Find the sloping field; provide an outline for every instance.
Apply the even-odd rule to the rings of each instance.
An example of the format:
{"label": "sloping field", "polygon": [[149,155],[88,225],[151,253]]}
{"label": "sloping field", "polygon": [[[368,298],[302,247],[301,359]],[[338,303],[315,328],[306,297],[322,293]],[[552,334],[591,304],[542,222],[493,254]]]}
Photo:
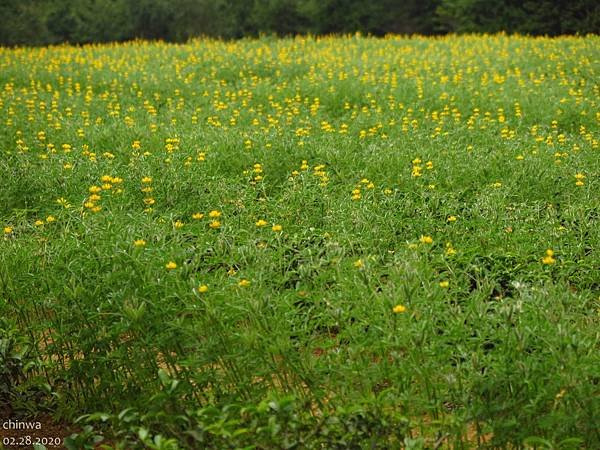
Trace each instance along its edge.
{"label": "sloping field", "polygon": [[68,439],[69,448],[88,448],[103,435],[106,448],[413,448],[600,448],[600,145],[600,38],[596,36],[549,39],[499,35],[434,38],[362,37],[268,39],[228,42],[200,40],[181,45],[140,42],[117,45],[0,50],[0,403],[12,421],[51,416],[77,434]]}

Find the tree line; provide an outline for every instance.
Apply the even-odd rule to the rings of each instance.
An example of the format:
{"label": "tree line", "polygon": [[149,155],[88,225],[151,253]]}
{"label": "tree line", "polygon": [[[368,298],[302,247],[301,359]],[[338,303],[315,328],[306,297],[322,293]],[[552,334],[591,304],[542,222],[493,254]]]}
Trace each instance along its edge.
{"label": "tree line", "polygon": [[214,36],[228,39],[265,34],[277,35],[351,33],[359,31],[366,34],[383,35],[388,33],[429,35],[436,34],[474,32],[505,32],[538,35],[584,34],[600,32],[600,3],[596,0],[0,0],[0,45],[40,45],[66,42],[77,43],[120,41],[142,38],[180,42],[196,36]]}

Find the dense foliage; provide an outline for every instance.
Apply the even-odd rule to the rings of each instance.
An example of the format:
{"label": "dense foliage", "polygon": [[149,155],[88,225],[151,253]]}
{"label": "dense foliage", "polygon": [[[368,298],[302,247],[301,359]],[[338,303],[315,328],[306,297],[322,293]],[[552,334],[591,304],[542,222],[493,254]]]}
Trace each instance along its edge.
{"label": "dense foliage", "polygon": [[262,33],[284,35],[302,33],[319,34],[363,32],[378,35],[389,33],[411,34],[415,33],[426,34],[453,32],[494,32],[501,31],[548,35],[597,33],[600,29],[600,3],[595,0],[531,0],[527,1],[501,0],[497,1],[477,0],[252,0],[245,1],[229,0],[22,0],[18,1],[2,0],[0,4],[0,44],[16,45],[31,44],[35,45],[64,42],[79,43],[120,41],[138,38],[184,41],[191,37],[203,35],[235,38]]}
{"label": "dense foliage", "polygon": [[68,441],[71,449],[89,448],[102,437],[119,448],[410,448],[518,448],[527,443],[546,449],[600,448],[600,382],[600,252],[599,37],[532,38],[498,35],[431,38],[324,37],[227,41],[204,39],[181,44],[138,42],[92,46],[0,49],[0,412],[8,408],[13,417],[36,417],[45,411],[61,421],[63,431],[80,415],[79,433]]}

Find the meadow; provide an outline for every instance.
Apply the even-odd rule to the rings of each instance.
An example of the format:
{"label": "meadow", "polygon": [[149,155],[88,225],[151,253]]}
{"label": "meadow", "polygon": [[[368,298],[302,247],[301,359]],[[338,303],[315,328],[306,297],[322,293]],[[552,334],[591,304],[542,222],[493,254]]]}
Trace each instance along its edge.
{"label": "meadow", "polygon": [[175,449],[182,448],[375,448],[386,449],[487,448],[600,449],[600,145],[600,36],[538,38],[498,35],[438,37],[312,37],[247,39],[236,41],[201,39],[178,45],[155,42],[34,48],[0,48],[0,411],[13,418],[49,417],[69,430],[67,448]]}

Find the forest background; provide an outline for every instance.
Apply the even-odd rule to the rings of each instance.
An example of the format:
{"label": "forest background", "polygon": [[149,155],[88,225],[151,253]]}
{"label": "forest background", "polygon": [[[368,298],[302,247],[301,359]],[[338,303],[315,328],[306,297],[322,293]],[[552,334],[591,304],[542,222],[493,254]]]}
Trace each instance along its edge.
{"label": "forest background", "polygon": [[493,33],[502,32],[538,35],[588,34],[600,32],[600,3],[596,0],[537,0],[527,1],[505,0],[220,0],[0,0],[0,45],[46,45],[66,42],[76,44],[133,40],[137,38],[181,42],[200,35],[232,39],[264,34],[276,35],[352,33],[359,32],[372,35],[399,34]]}

